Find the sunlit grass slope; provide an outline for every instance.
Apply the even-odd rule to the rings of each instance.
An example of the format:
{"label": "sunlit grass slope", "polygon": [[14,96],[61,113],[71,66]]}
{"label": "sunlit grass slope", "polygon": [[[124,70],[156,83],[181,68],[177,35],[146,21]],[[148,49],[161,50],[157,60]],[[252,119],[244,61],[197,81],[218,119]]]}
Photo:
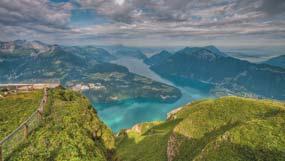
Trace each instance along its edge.
{"label": "sunlit grass slope", "polygon": [[15,129],[25,120],[38,108],[43,95],[43,90],[38,90],[40,91],[35,91],[27,93],[20,93],[16,95],[12,94],[4,98],[0,98],[0,140],[1,140]]}
{"label": "sunlit grass slope", "polygon": [[[95,111],[85,97],[78,93],[63,89],[49,90],[49,100],[44,119],[42,125],[31,134],[27,142],[20,147],[10,156],[9,160],[25,160],[29,161],[52,160],[62,160],[85,161],[83,160],[105,161],[111,158],[112,156],[115,141],[111,130],[100,121]],[[94,132],[96,133],[96,137],[94,137]]]}
{"label": "sunlit grass slope", "polygon": [[165,122],[141,124],[127,131],[122,132],[117,139],[117,160],[128,161],[189,161],[193,160],[197,161],[208,160],[222,161],[255,160],[285,160],[285,107],[284,103],[270,101],[268,100],[259,100],[235,97],[225,97],[218,99],[212,99],[195,102],[184,107]]}

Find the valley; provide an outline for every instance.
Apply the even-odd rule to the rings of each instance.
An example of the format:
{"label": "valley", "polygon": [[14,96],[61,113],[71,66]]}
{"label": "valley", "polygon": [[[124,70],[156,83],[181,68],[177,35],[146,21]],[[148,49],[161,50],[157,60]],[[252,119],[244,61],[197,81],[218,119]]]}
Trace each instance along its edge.
{"label": "valley", "polygon": [[285,0],[0,0],[0,161],[285,161]]}
{"label": "valley", "polygon": [[113,129],[113,131],[117,132],[121,129],[130,127],[137,123],[144,122],[159,120],[164,120],[168,112],[176,108],[193,101],[204,98],[210,98],[215,96],[208,93],[208,91],[198,87],[192,86],[194,87],[189,86],[181,87],[183,86],[178,86],[167,80],[161,77],[157,74],[149,69],[149,66],[144,63],[143,60],[132,58],[123,58],[116,60],[112,61],[112,63],[117,64],[124,66],[128,68],[130,72],[150,78],[153,80],[173,86],[180,90],[182,94],[181,98],[177,101],[173,103],[162,103],[154,102],[149,100],[141,101],[136,101],[130,100],[126,101],[121,104],[113,104],[109,105],[103,104],[99,104],[93,101],[93,104],[96,108],[100,117],[104,120],[107,125]]}
{"label": "valley", "polygon": [[132,99],[137,100],[142,100],[146,99],[161,102],[174,102],[181,97],[180,91],[174,87],[154,81],[148,78],[129,72],[127,68],[122,66],[109,63],[110,60],[116,59],[117,58],[103,49],[89,46],[85,47],[70,47],[55,45],[49,45],[42,43],[17,40],[10,42],[2,42],[2,48],[0,51],[0,72],[1,76],[0,81],[1,83],[10,82],[38,82],[58,80],[65,86],[78,91],[82,91],[88,94],[91,99],[99,103],[104,103],[108,104],[113,103],[119,103],[123,101]]}
{"label": "valley", "polygon": [[[115,58],[107,62],[101,62],[86,68],[81,68],[79,80],[77,74],[72,75],[72,79],[59,79],[67,89],[61,87],[50,89],[49,93],[51,100],[43,123],[32,132],[25,144],[19,144],[17,150],[10,153],[3,149],[5,156],[9,160],[16,160],[20,158],[26,158],[26,160],[52,159],[56,160],[77,158],[81,160],[123,161],[136,160],[138,155],[142,161],[171,161],[202,160],[206,157],[210,160],[228,160],[233,158],[239,160],[249,160],[253,157],[262,160],[272,159],[281,160],[285,155],[282,148],[285,144],[283,127],[284,119],[284,102],[261,99],[244,98],[235,96],[219,97],[226,95],[235,95],[239,93],[229,91],[225,92],[227,88],[222,89],[215,86],[204,85],[204,82],[174,81],[154,70],[152,65],[146,65],[145,60],[132,57]],[[27,118],[29,114],[29,109],[24,112],[20,112],[14,122],[2,120],[0,136],[4,137],[17,126],[18,119]],[[171,95],[175,90],[179,91],[179,97],[174,101],[161,101],[161,95]],[[27,105],[20,94],[14,96],[14,102],[18,105]],[[0,98],[1,108],[10,106],[9,100],[11,96]],[[27,93],[23,97],[37,101],[40,94]],[[41,66],[33,69],[55,70]],[[26,107],[32,109],[38,105],[33,103]],[[159,88],[158,92],[151,95],[153,88]],[[55,59],[65,62],[73,64],[71,60]],[[125,86],[132,89],[125,91],[120,90]],[[261,140],[255,138],[262,138],[266,140],[266,144]],[[34,58],[42,63],[44,59]],[[137,95],[131,92],[141,91]],[[15,81],[24,79],[18,77]],[[31,72],[25,68],[24,72]],[[247,156],[249,151],[252,156]],[[5,115],[5,109],[1,115]],[[149,85],[150,90],[146,90]],[[52,133],[57,133],[56,137]],[[168,56],[172,58],[173,54]],[[217,94],[220,89],[221,93]]]}
{"label": "valley", "polygon": [[[242,61],[231,57],[222,52],[214,46],[187,48],[173,52],[169,52],[164,50],[147,58],[138,48],[129,48],[125,46],[117,46],[109,47],[105,49],[94,46],[70,46],[50,45],[37,41],[33,42],[16,40],[11,42],[2,42],[0,69],[2,76],[0,79],[1,83],[10,82],[36,82],[58,80],[64,86],[83,93],[92,103],[96,107],[98,114],[109,127],[115,132],[117,132],[124,128],[128,128],[138,123],[165,119],[168,112],[176,108],[193,101],[206,98],[214,98],[223,96],[232,95],[260,98],[270,98],[283,99],[283,88],[274,88],[278,86],[282,86],[284,71],[276,67]],[[278,81],[273,85],[266,83],[268,79]],[[265,94],[264,91],[269,88],[273,91]],[[224,72],[222,68],[229,68]],[[257,71],[252,69],[257,67]],[[263,73],[267,73],[267,78]]]}

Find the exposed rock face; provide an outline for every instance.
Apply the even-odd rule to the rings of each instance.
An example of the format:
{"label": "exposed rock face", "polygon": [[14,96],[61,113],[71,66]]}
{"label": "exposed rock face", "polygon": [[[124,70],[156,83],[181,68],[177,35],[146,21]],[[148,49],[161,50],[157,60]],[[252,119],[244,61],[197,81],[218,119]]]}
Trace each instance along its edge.
{"label": "exposed rock face", "polygon": [[131,129],[127,129],[126,131],[127,133],[131,131],[135,131],[135,132],[140,134],[141,132],[141,125],[139,124],[134,125]]}
{"label": "exposed rock face", "polygon": [[183,108],[181,107],[179,108],[177,108],[173,110],[168,113],[167,114],[167,120],[175,119],[175,114],[181,110]]}
{"label": "exposed rock face", "polygon": [[177,136],[174,134],[173,134],[169,137],[167,147],[167,160],[170,161],[174,161],[175,157],[177,156],[179,152],[179,148],[180,144],[177,140]]}

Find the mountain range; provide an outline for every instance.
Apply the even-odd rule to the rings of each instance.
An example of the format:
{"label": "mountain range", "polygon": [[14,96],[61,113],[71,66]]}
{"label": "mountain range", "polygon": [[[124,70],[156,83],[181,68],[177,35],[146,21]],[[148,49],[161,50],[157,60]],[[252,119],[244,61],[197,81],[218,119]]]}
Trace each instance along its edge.
{"label": "mountain range", "polygon": [[90,95],[90,98],[99,103],[114,103],[129,99],[144,100],[150,100],[162,102],[173,102],[180,98],[181,92],[174,87],[154,81],[148,78],[129,72],[127,68],[122,66],[110,63],[110,61],[117,58],[102,48],[97,48],[93,46],[80,47],[74,46],[69,47],[57,45],[47,45],[43,43],[35,41],[31,42],[27,41],[16,40],[11,42],[0,42],[0,76],[1,74],[0,82],[39,82],[51,80],[60,80],[63,85],[78,90],[82,90]]}
{"label": "mountain range", "polygon": [[226,94],[244,95],[256,97],[264,97],[276,99],[285,99],[285,69],[265,64],[257,64],[231,57],[223,53],[213,46],[209,46],[205,47],[187,47],[171,55],[159,54],[150,58],[150,61],[154,59],[161,60],[151,64],[150,68],[162,76],[178,84],[195,86],[208,85],[211,87],[212,92],[220,93],[224,90]]}
{"label": "mountain range", "polygon": [[[123,66],[113,64],[110,62],[119,58],[130,57],[143,60],[146,64],[150,65],[150,69],[162,76],[177,84],[190,86],[205,89],[218,96],[225,95],[233,95],[269,98],[278,99],[285,99],[285,69],[282,68],[284,56],[277,57],[260,64],[249,62],[232,57],[222,52],[214,46],[198,47],[188,47],[173,53],[164,50],[159,53],[148,58],[138,48],[128,47],[120,45],[111,47],[107,50],[93,46],[70,46],[50,45],[37,41],[29,41],[18,40],[9,42],[0,42],[0,66],[1,82],[32,81],[55,79],[60,79],[64,85],[81,89],[90,89],[90,85],[95,88],[87,93],[97,96],[93,100],[101,102],[114,102],[130,98],[134,98],[138,100],[152,99],[161,101],[172,102],[180,98],[181,92],[175,88],[129,72],[127,68]],[[131,86],[135,91],[128,90]],[[157,86],[160,92],[155,92]]]}
{"label": "mountain range", "polygon": [[[73,160],[132,161],[136,160],[145,161],[221,161],[284,160],[285,156],[284,148],[285,144],[284,135],[285,111],[284,102],[231,96],[194,101],[168,113],[166,120],[140,123],[128,129],[123,129],[115,135],[109,127],[101,121],[95,109],[87,98],[73,90],[80,89],[92,102],[107,103],[117,103],[129,99],[154,101],[159,102],[174,102],[181,97],[181,92],[176,88],[130,72],[126,67],[110,63],[120,57],[130,57],[142,60],[154,71],[173,82],[182,86],[188,86],[200,88],[209,88],[210,92],[224,92],[230,94],[272,98],[284,100],[285,86],[285,69],[267,64],[257,64],[237,59],[223,53],[213,46],[199,47],[188,47],[173,53],[163,51],[149,58],[133,52],[114,53],[94,46],[71,46],[49,45],[36,41],[18,41],[0,42],[0,82],[39,82],[57,79],[66,87],[70,87],[72,90],[60,87],[48,91],[48,101],[45,107],[45,112],[43,121],[39,127],[30,132],[29,136],[24,143],[9,151],[9,156],[3,145],[5,160]],[[18,116],[24,118],[32,113],[36,104],[42,97],[41,91],[32,92],[9,95],[0,98],[0,116],[0,136],[4,137],[11,132],[20,124]],[[23,104],[30,109],[23,112],[17,112],[23,110]]]}

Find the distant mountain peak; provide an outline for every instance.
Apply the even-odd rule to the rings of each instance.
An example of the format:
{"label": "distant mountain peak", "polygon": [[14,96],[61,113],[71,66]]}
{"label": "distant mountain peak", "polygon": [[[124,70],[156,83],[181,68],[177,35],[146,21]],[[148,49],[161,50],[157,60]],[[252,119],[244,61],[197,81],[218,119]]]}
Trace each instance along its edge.
{"label": "distant mountain peak", "polygon": [[[43,53],[44,53],[48,52],[52,50],[51,46],[44,43],[40,41],[36,41],[18,40],[13,40],[15,41],[1,42],[0,43],[0,52],[13,54],[14,53],[18,51],[21,51],[21,53],[29,53],[33,56]],[[24,52],[25,51],[27,52]]]}
{"label": "distant mountain peak", "polygon": [[281,56],[274,57],[262,63],[268,64],[273,66],[282,67],[280,68],[285,68],[285,55],[279,55]]}
{"label": "distant mountain peak", "polygon": [[219,52],[219,50],[216,46],[212,45],[208,45],[203,47],[205,48],[218,50]]}
{"label": "distant mountain peak", "polygon": [[28,42],[26,41],[28,40],[24,40],[16,39],[18,40],[10,41],[15,43],[17,44],[20,44]]}
{"label": "distant mountain peak", "polygon": [[227,57],[227,55],[219,50],[219,49],[212,45],[208,46],[202,47],[186,47],[183,49],[179,51],[179,52],[191,54],[197,55],[202,54],[208,54],[206,55],[214,54],[211,56],[217,57],[218,55],[218,57],[222,56],[223,57]]}
{"label": "distant mountain peak", "polygon": [[163,50],[159,53],[154,55],[149,58],[144,60],[145,63],[149,65],[160,64],[158,63],[162,62],[167,59],[171,56],[172,56],[172,52],[171,54],[170,52],[166,50]]}
{"label": "distant mountain peak", "polygon": [[212,45],[207,46],[203,47],[205,48],[216,54],[226,57],[227,57],[227,54],[226,54],[222,52],[216,47]]}
{"label": "distant mountain peak", "polygon": [[166,50],[163,50],[158,54],[170,54],[172,53]]}
{"label": "distant mountain peak", "polygon": [[216,46],[211,45],[203,47],[213,52],[217,52],[215,53],[221,52]]}

